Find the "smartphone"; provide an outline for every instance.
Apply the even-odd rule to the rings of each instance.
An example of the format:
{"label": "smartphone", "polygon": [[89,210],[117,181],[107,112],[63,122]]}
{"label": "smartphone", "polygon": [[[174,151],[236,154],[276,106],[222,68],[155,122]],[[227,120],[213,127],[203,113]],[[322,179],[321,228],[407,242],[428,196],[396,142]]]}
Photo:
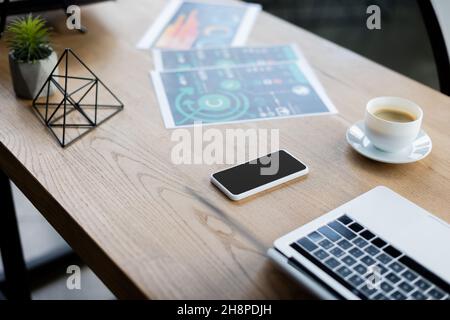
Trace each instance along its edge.
{"label": "smartphone", "polygon": [[241,164],[229,168],[211,175],[211,182],[223,192],[232,200],[237,201],[258,193],[299,177],[306,175],[309,171],[308,167],[303,163],[285,150],[280,150],[260,158]]}

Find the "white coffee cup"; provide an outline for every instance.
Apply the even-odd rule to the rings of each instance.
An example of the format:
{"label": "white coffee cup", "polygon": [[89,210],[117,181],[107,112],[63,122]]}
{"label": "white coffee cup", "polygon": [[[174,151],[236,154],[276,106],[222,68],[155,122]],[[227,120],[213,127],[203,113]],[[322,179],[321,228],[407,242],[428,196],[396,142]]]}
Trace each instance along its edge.
{"label": "white coffee cup", "polygon": [[[423,110],[415,103],[406,99],[395,97],[380,97],[370,100],[367,104],[365,118],[365,131],[367,136],[374,146],[381,150],[388,152],[396,152],[400,151],[411,144],[417,137],[420,131],[423,117]],[[414,117],[408,122],[400,122],[382,119],[375,114],[382,110],[391,110],[404,112]]]}

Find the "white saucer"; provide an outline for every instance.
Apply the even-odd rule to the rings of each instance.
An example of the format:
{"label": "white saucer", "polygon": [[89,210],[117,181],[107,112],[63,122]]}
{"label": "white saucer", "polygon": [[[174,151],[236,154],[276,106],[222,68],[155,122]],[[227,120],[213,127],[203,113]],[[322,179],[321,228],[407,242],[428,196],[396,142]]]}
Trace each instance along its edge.
{"label": "white saucer", "polygon": [[427,135],[425,131],[421,130],[416,140],[408,147],[396,153],[391,153],[385,152],[375,147],[368,138],[365,133],[365,126],[363,121],[359,121],[348,129],[346,135],[347,141],[353,148],[355,150],[362,155],[373,160],[393,164],[399,164],[415,162],[423,159],[432,151],[432,143],[431,138]]}

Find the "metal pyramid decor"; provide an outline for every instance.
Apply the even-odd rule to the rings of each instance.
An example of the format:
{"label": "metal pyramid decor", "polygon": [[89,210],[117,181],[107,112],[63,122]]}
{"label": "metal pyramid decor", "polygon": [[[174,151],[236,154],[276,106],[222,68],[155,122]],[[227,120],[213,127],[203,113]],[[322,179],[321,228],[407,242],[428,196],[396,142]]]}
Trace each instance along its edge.
{"label": "metal pyramid decor", "polygon": [[95,128],[99,125],[125,108],[123,104],[112,92],[86,65],[71,49],[65,49],[48,78],[33,101],[32,105],[39,117],[64,148]]}

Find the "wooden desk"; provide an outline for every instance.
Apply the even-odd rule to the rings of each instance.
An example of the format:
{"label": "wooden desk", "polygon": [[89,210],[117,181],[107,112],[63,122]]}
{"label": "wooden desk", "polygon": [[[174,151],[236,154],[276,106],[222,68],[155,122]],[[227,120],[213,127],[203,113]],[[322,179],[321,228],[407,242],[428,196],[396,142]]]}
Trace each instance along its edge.
{"label": "wooden desk", "polygon": [[[305,179],[240,203],[230,202],[209,183],[209,174],[225,166],[189,165],[173,165],[170,160],[171,146],[171,130],[165,129],[148,73],[153,66],[151,54],[135,49],[135,44],[164,6],[165,1],[135,0],[85,6],[82,11],[83,24],[90,30],[84,35],[66,30],[60,14],[46,16],[54,25],[57,48],[72,47],[125,104],[125,110],[65,150],[59,147],[31,110],[29,102],[17,100],[14,96],[9,74],[5,44],[0,42],[0,167],[19,187],[57,230],[119,298],[301,298],[309,296],[275,269],[265,256],[206,207],[186,193],[184,186],[191,186],[250,230],[268,247],[280,236],[378,185],[386,185],[450,223],[450,139],[449,134],[450,98],[266,13],[260,15],[250,37],[250,44],[298,43],[339,110],[339,115],[244,123],[227,127],[280,129],[281,147],[286,148],[309,164],[312,173]],[[362,118],[366,102],[371,98],[380,95],[406,96],[421,105],[425,112],[424,127],[433,139],[434,148],[430,156],[421,162],[405,165],[390,165],[373,162],[356,154],[345,142],[345,131],[350,124]],[[225,125],[216,127],[225,131]]]}

